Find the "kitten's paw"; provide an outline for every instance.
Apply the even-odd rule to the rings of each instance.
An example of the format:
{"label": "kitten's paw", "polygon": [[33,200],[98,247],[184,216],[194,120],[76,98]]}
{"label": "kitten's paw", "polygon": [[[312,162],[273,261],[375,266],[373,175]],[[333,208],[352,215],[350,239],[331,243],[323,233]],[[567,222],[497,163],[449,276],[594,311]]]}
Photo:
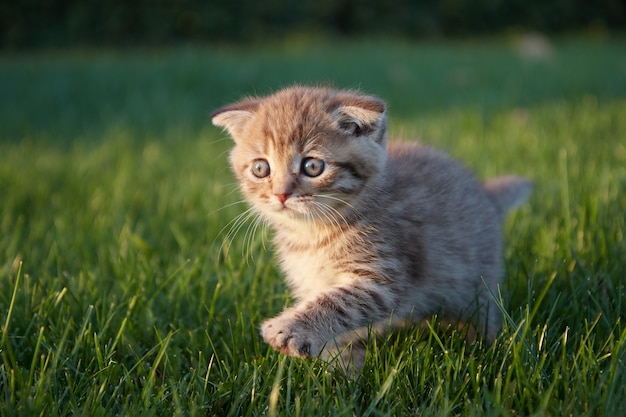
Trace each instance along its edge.
{"label": "kitten's paw", "polygon": [[287,355],[305,358],[312,356],[318,356],[321,349],[320,343],[310,331],[306,329],[302,323],[292,317],[285,317],[282,315],[266,321],[261,325],[261,333],[264,340],[273,348]]}

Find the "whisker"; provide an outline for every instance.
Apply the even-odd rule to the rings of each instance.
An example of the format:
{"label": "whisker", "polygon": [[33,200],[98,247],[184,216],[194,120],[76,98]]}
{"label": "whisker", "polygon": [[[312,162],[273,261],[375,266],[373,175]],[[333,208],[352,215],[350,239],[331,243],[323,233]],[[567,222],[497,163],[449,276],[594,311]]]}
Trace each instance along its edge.
{"label": "whisker", "polygon": [[232,141],[229,136],[223,136],[215,140],[208,142],[208,144],[213,145],[220,143],[220,142],[229,141],[229,142]]}
{"label": "whisker", "polygon": [[221,190],[227,188],[232,192],[233,191],[238,191],[239,189],[239,183],[235,181],[235,182],[224,183],[216,184],[213,187]]}
{"label": "whisker", "polygon": [[213,215],[223,210],[228,208],[239,204],[243,204],[247,203],[245,199],[244,201],[243,199],[228,204],[221,207],[208,213],[207,212],[207,216]]}
{"label": "whisker", "polygon": [[223,186],[220,186],[220,188],[223,188],[230,187],[230,190],[226,193],[223,195],[228,196],[229,196],[235,193],[239,192],[239,189],[236,185],[236,183],[231,183]]}
{"label": "whisker", "polygon": [[[330,212],[334,213],[337,217],[341,219],[345,226],[349,226],[351,224],[350,223],[346,217],[338,210],[334,207],[328,204],[317,201],[315,201],[316,205],[322,206],[329,210]],[[331,199],[339,201],[343,203],[344,203],[350,207],[354,207],[348,203],[338,198],[326,195],[317,195],[315,196],[322,197],[327,197]],[[337,223],[337,226],[341,227],[339,223]]]}
{"label": "whisker", "polygon": [[319,197],[331,199],[337,201],[338,201],[353,209],[355,209],[355,208],[352,204],[348,202],[343,199],[336,197],[332,195],[326,194],[314,194],[315,197]]}
{"label": "whisker", "polygon": [[251,207],[246,210],[238,215],[224,226],[217,235],[216,239],[224,233],[224,231],[228,229],[228,231],[224,237],[220,246],[218,253],[221,253],[224,249],[226,244],[232,240],[232,239],[239,231],[250,219],[256,215],[256,213],[253,207]]}
{"label": "whisker", "polygon": [[262,232],[261,240],[264,251],[268,251],[266,244],[268,222],[264,217],[261,221],[261,234]]}
{"label": "whisker", "polygon": [[246,260],[247,264],[250,260],[254,261],[254,254],[252,248],[255,240],[257,230],[262,221],[259,215],[257,215],[252,223],[248,226],[246,230],[246,234],[244,240],[244,245],[242,248],[242,255]]}
{"label": "whisker", "polygon": [[[313,201],[314,206],[318,208],[320,214],[324,216],[328,221],[332,227],[333,231],[338,230],[345,236],[345,232],[346,226],[350,226],[344,216],[331,206],[317,201]],[[342,221],[343,222],[345,226],[342,225]]]}
{"label": "whisker", "polygon": [[335,197],[334,195],[324,194],[316,194],[313,196],[318,197],[327,198],[333,200],[338,201],[344,204],[352,209],[351,216],[352,217],[359,220],[363,220],[363,216],[361,212],[354,206],[349,202],[341,198]]}

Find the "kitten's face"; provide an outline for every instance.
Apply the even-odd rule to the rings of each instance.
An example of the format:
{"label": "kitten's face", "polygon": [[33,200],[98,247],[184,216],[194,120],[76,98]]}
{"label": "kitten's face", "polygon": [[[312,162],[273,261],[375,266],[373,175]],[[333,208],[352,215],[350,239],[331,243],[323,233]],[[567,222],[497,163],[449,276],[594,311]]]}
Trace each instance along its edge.
{"label": "kitten's face", "polygon": [[338,225],[338,219],[357,207],[367,187],[378,179],[386,159],[386,130],[383,103],[377,99],[355,93],[338,92],[331,90],[294,87],[265,98],[245,100],[218,110],[213,114],[213,124],[226,128],[236,142],[229,159],[246,199],[268,218],[276,220],[292,219]]}

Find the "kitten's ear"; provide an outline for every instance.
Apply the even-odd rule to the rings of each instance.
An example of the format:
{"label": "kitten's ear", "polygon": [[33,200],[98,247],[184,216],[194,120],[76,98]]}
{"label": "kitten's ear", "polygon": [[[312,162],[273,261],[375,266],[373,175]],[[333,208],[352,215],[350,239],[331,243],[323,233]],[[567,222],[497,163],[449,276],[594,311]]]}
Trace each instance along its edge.
{"label": "kitten's ear", "polygon": [[248,122],[254,117],[257,108],[260,102],[258,99],[248,99],[241,102],[225,106],[211,113],[212,121],[213,125],[226,129],[235,141],[240,136]]}
{"label": "kitten's ear", "polygon": [[345,133],[352,136],[364,136],[369,135],[384,128],[385,118],[385,107],[384,102],[375,98],[366,97],[360,100],[351,100],[347,103],[338,107],[333,114],[336,119],[336,128]]}

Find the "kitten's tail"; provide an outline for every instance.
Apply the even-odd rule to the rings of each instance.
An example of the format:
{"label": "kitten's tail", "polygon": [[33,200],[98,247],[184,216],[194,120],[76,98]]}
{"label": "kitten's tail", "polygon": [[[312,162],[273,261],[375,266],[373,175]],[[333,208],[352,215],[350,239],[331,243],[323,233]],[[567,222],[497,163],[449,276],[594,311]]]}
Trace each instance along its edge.
{"label": "kitten's tail", "polygon": [[532,189],[532,183],[527,179],[521,177],[511,176],[503,176],[487,180],[483,184],[483,188],[493,202],[502,218],[504,218],[508,211],[524,203]]}

